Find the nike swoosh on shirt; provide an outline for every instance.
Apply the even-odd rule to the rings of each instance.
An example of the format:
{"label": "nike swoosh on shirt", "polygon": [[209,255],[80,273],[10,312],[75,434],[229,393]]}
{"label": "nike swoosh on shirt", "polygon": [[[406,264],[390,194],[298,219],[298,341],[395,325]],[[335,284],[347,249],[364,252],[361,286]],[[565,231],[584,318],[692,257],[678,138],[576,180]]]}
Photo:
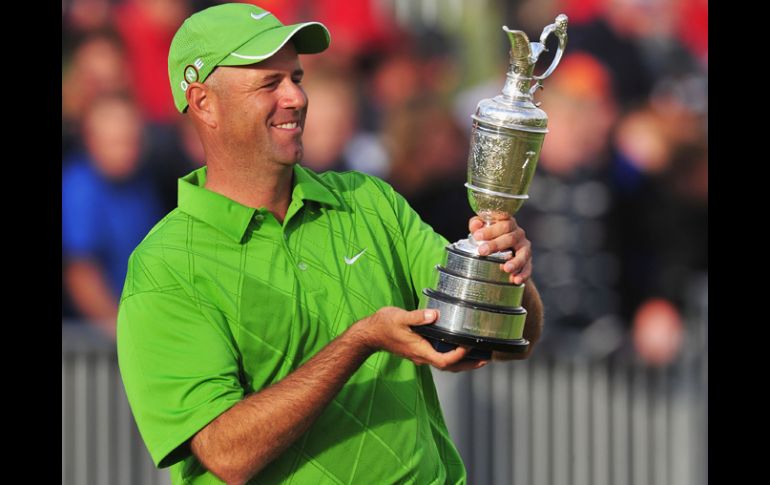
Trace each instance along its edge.
{"label": "nike swoosh on shirt", "polygon": [[356,262],[356,261],[366,250],[366,248],[352,258],[345,257],[344,259],[346,263],[346,264],[351,265]]}
{"label": "nike swoosh on shirt", "polygon": [[253,13],[251,13],[251,17],[256,20],[259,20],[268,15],[270,15],[271,12],[264,12],[262,13],[257,15]]}

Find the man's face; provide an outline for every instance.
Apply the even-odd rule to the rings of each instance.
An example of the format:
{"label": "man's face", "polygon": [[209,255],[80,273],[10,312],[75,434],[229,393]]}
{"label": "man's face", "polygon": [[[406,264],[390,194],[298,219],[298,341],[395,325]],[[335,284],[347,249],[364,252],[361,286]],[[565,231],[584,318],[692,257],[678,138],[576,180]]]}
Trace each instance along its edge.
{"label": "man's face", "polygon": [[290,42],[270,58],[254,65],[231,67],[220,66],[213,75],[219,125],[220,142],[230,154],[247,164],[255,161],[291,165],[299,162],[303,155],[302,136],[307,106],[307,98],[300,84],[303,73],[294,45]]}

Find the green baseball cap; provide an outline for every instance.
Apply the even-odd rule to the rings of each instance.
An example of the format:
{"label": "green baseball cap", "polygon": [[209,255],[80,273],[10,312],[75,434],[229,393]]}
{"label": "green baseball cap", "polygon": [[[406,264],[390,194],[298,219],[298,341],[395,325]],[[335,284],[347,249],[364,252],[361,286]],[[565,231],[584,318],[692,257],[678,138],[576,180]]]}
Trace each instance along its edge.
{"label": "green baseball cap", "polygon": [[330,35],[327,28],[319,22],[307,22],[284,26],[271,12],[250,4],[230,3],[207,8],[188,17],[176,33],[171,43],[168,60],[169,80],[176,107],[181,113],[187,109],[186,90],[191,82],[203,82],[217,66],[236,66],[254,64],[271,57],[291,39],[299,54],[312,54],[322,52],[330,45]]}

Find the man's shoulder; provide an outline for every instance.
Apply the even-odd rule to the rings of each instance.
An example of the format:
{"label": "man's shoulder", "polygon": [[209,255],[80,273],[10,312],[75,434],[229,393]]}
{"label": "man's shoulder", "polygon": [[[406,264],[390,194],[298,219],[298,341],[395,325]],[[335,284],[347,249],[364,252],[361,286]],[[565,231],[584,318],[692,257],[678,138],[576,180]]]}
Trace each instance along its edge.
{"label": "man's shoulder", "polygon": [[382,203],[385,200],[389,200],[393,189],[387,182],[376,176],[355,170],[337,171],[329,171],[317,173],[305,167],[302,168],[308,173],[334,193],[341,197],[347,202],[351,202],[357,205],[368,202]]}
{"label": "man's shoulder", "polygon": [[177,207],[168,213],[155,224],[135,249],[135,252],[153,252],[169,245],[175,245],[184,244],[188,237],[188,223],[190,216]]}
{"label": "man's shoulder", "polygon": [[176,208],[163,217],[148,233],[132,252],[129,258],[127,278],[122,298],[144,291],[156,290],[175,285],[178,281],[177,277],[188,261],[189,243],[189,220],[190,216]]}

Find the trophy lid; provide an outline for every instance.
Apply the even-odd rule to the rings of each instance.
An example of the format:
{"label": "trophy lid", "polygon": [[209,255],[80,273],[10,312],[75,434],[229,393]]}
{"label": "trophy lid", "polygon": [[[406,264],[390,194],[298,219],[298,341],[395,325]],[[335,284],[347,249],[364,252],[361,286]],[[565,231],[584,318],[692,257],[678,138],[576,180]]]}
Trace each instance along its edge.
{"label": "trophy lid", "polygon": [[[547,114],[533,102],[533,95],[538,88],[542,88],[541,81],[551,74],[560,61],[567,39],[566,29],[568,20],[565,14],[559,14],[553,24],[546,26],[541,35],[540,42],[531,42],[523,31],[509,29],[503,26],[511,44],[509,65],[502,93],[491,99],[483,99],[478,103],[476,111],[471,117],[476,121],[503,130],[520,130],[547,134]],[[552,32],[559,38],[559,45],[553,61],[545,73],[540,76],[534,76],[533,71],[540,54],[548,50],[545,45],[546,39]]]}

